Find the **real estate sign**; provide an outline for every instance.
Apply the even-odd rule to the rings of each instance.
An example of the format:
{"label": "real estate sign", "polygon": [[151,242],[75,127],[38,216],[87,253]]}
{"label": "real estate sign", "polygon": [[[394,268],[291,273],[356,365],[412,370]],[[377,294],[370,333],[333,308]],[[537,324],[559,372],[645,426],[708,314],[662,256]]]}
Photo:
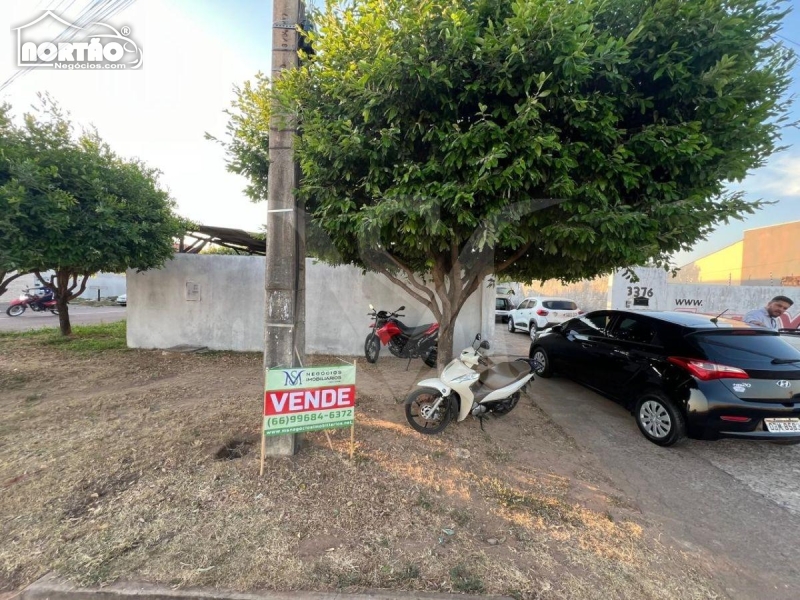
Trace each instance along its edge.
{"label": "real estate sign", "polygon": [[342,365],[344,366],[286,369],[268,369],[265,379],[264,416],[263,429],[265,435],[284,435],[333,428],[350,427],[354,424],[355,410],[355,380],[356,372],[355,365]]}

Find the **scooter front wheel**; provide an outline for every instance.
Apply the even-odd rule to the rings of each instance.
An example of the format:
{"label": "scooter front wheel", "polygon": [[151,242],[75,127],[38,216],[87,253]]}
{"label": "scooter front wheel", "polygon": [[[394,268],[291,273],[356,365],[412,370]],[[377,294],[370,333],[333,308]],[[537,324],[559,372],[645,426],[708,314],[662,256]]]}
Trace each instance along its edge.
{"label": "scooter front wheel", "polygon": [[365,340],[365,355],[366,359],[369,363],[373,363],[377,362],[379,356],[381,343],[379,337],[373,333],[370,333]]}
{"label": "scooter front wheel", "polygon": [[[433,388],[422,387],[411,393],[405,400],[405,412],[408,423],[415,430],[421,433],[431,435],[441,433],[448,425],[452,418],[452,412],[450,408],[451,398],[443,398],[440,392]],[[437,407],[433,406],[441,399]]]}
{"label": "scooter front wheel", "polygon": [[11,317],[21,316],[26,310],[26,306],[22,304],[18,304],[9,307],[6,311],[7,315]]}

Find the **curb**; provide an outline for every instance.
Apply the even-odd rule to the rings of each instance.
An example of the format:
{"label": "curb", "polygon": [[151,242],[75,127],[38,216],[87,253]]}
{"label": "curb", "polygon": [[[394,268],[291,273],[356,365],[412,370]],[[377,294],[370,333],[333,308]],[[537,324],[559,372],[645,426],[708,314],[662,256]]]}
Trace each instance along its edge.
{"label": "curb", "polygon": [[179,589],[138,582],[117,583],[103,588],[82,588],[74,585],[49,573],[20,592],[19,600],[126,600],[130,599],[145,600],[448,600],[452,599],[465,600],[512,600],[511,597],[403,591],[395,591],[381,590],[350,594],[338,592],[275,592],[267,591],[251,593],[230,592],[223,590],[203,588],[189,588]]}

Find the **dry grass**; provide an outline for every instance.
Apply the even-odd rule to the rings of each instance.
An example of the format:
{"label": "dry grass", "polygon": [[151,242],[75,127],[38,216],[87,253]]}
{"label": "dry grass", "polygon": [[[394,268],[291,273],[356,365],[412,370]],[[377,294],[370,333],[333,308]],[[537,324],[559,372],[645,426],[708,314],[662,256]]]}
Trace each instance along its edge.
{"label": "dry grass", "polygon": [[506,594],[519,598],[716,598],[715,586],[683,556],[655,542],[659,530],[642,520],[616,489],[580,476],[593,468],[569,456],[573,443],[527,398],[505,419],[488,421],[485,435],[471,419],[431,438],[414,433],[405,423],[399,401],[427,369],[404,371],[407,362],[383,358],[374,366],[359,361],[356,461],[348,461],[349,431],[332,432],[333,451],[322,431],[306,435],[301,452],[291,459],[268,459],[264,478],[258,476],[261,391],[263,384],[260,355],[185,355],[135,351],[76,354],[23,338],[0,338],[0,590],[13,590],[52,570],[81,584],[101,584],[120,579],[138,579],[178,586],[215,586],[240,590],[264,589],[347,590],[376,588]]}

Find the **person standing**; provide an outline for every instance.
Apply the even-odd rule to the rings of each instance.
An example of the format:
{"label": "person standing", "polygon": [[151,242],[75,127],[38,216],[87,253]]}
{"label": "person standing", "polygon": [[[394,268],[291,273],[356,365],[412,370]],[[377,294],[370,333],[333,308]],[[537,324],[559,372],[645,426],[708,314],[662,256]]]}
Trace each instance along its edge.
{"label": "person standing", "polygon": [[774,297],[764,308],[756,309],[750,311],[746,313],[743,319],[744,322],[777,331],[781,328],[779,318],[787,309],[793,305],[793,301],[789,298],[782,295]]}

